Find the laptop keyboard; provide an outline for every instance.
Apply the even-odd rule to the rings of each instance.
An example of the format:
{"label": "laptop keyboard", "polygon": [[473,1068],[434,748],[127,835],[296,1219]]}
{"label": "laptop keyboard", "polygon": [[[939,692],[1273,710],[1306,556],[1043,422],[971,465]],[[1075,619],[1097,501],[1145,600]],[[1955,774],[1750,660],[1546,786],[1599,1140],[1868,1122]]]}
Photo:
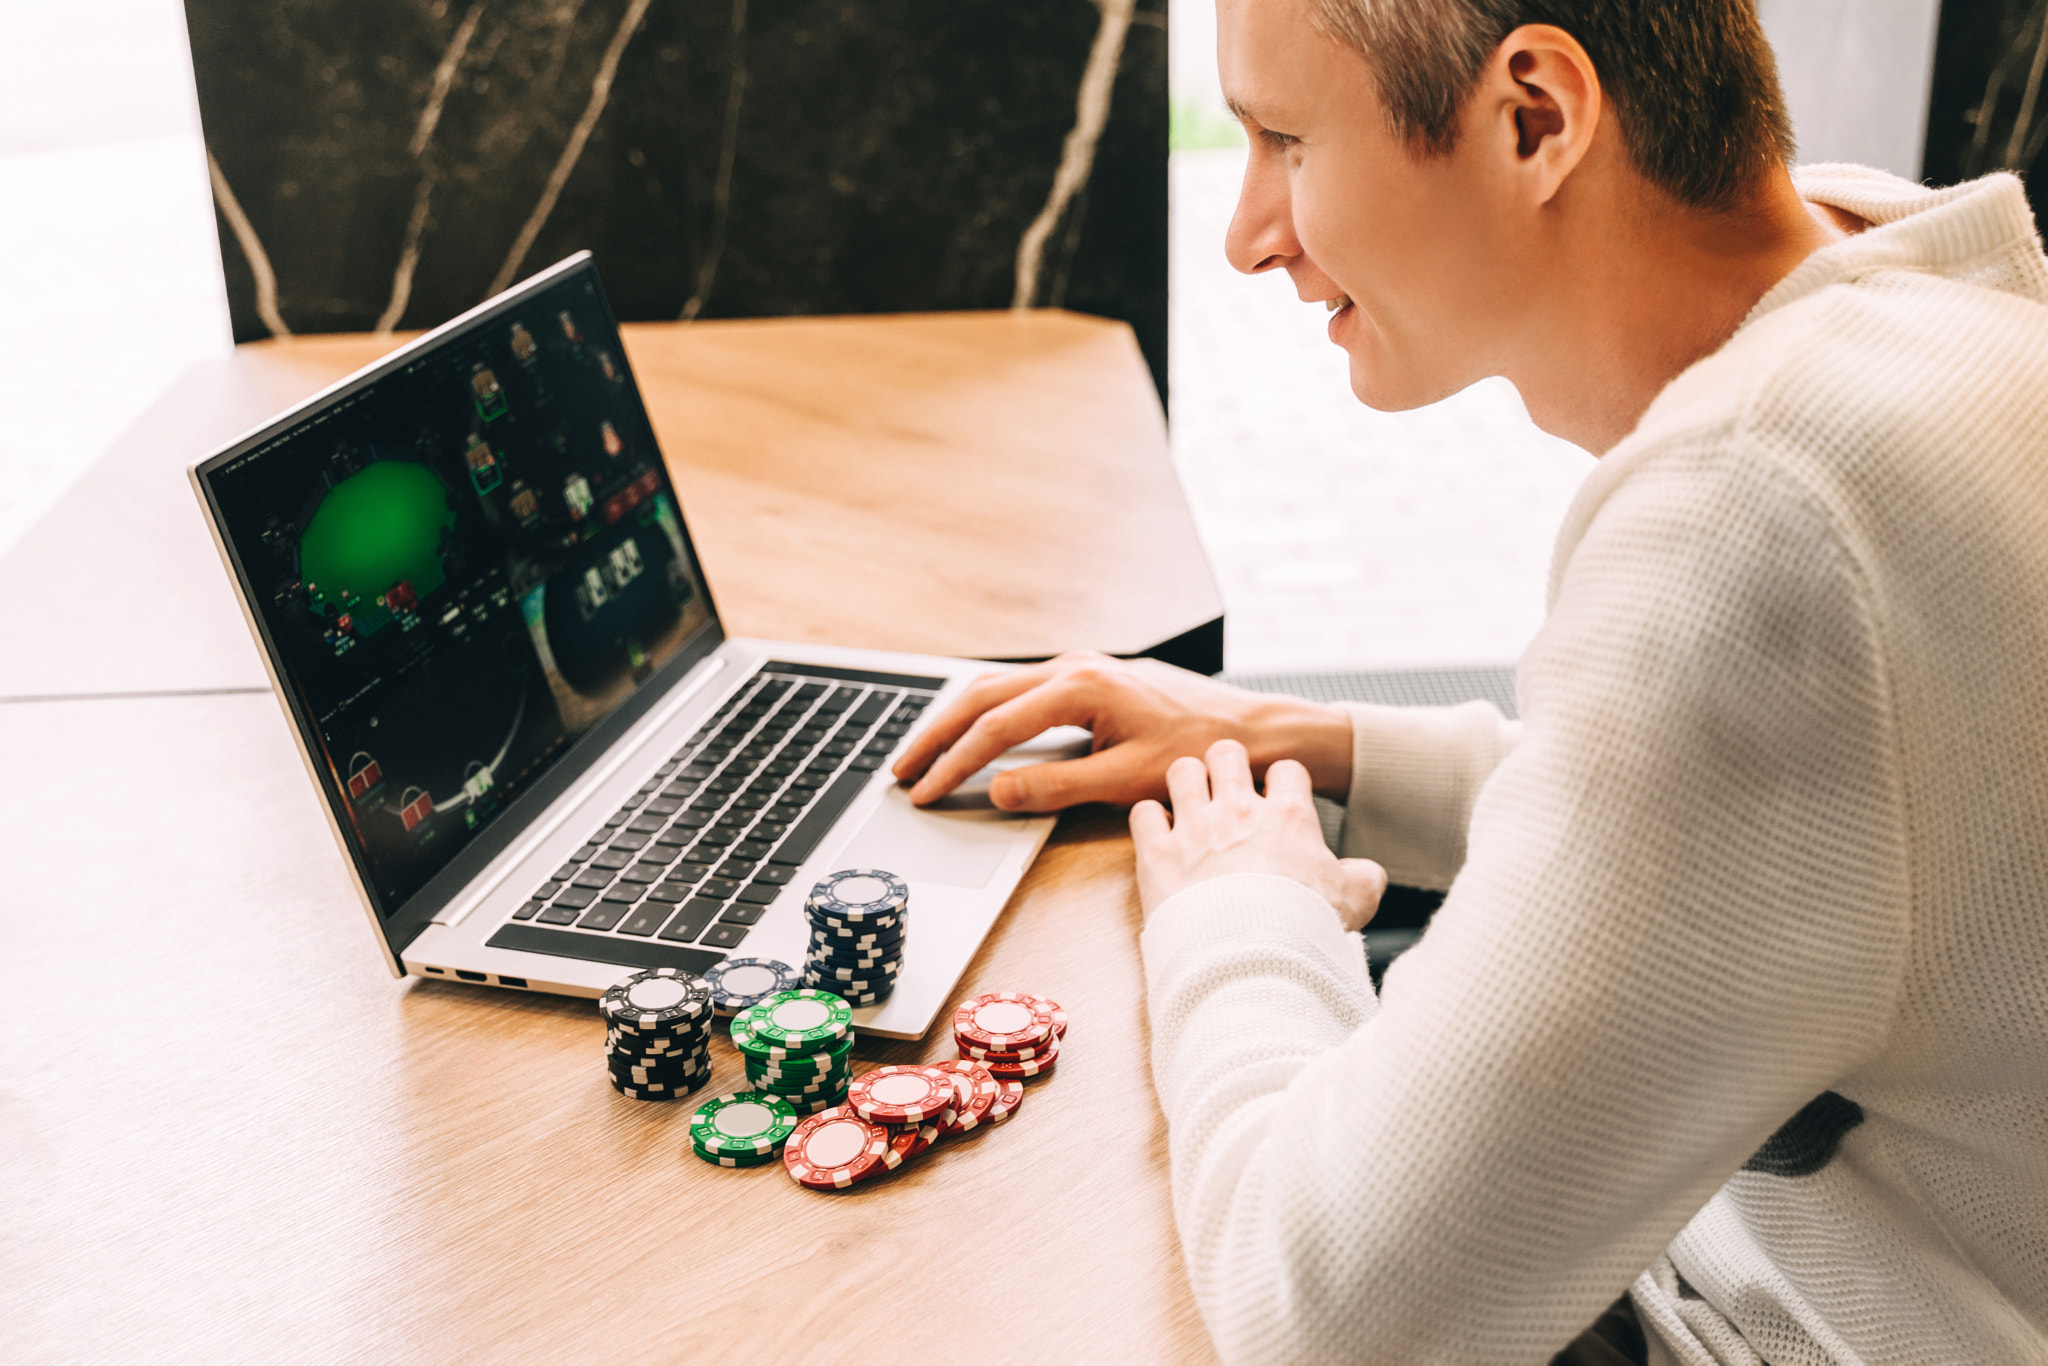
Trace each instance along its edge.
{"label": "laptop keyboard", "polygon": [[771,661],[753,676],[513,915],[512,920],[727,951],[735,948],[932,701],[943,680],[918,678],[882,685],[846,680],[858,674]]}

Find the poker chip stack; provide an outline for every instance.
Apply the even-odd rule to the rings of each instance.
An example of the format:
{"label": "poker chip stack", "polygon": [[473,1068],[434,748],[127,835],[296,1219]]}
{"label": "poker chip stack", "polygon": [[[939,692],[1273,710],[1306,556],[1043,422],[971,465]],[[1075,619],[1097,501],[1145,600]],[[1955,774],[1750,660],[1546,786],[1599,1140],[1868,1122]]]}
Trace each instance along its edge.
{"label": "poker chip stack", "polygon": [[800,1121],[796,1110],[784,1098],[763,1092],[750,1091],[723,1095],[702,1104],[690,1119],[692,1152],[705,1161],[729,1168],[761,1166],[774,1162]]}
{"label": "poker chip stack", "polygon": [[833,873],[816,884],[805,900],[810,933],[805,963],[804,986],[833,991],[855,1007],[877,1004],[889,997],[901,969],[908,914],[908,886],[898,875],[877,869],[847,869]]}
{"label": "poker chip stack", "polygon": [[1058,1058],[1067,1023],[1066,1011],[1050,999],[1016,991],[983,994],[962,1003],[954,1012],[953,1033],[961,1058],[981,1064],[998,1081],[1020,1081],[1051,1072]]}
{"label": "poker chip stack", "polygon": [[633,973],[607,990],[599,1000],[599,1010],[607,1025],[605,1053],[610,1084],[622,1095],[639,1100],[671,1100],[701,1088],[710,1078],[709,1035],[714,1016],[710,986],[696,975],[671,967]]}
{"label": "poker chip stack", "polygon": [[784,1100],[797,1114],[812,1115],[838,1104],[844,1098],[851,1073],[851,1055],[854,1044],[851,1008],[843,997],[825,989],[802,988],[778,992],[736,1013],[731,1024],[731,1038],[744,1059],[752,1090]]}
{"label": "poker chip stack", "polygon": [[[941,1064],[884,1066],[862,1073],[847,1086],[844,1103],[829,1106],[798,1123],[783,1144],[784,1168],[798,1184],[817,1190],[840,1190],[897,1168],[932,1148],[939,1140],[1005,1122],[1019,1110],[1024,1096],[1023,1078],[1049,1072],[1066,1026],[1065,1010],[1047,998],[1005,991],[971,998],[955,1010],[954,1031],[964,1056]],[[972,1057],[968,1050],[979,1050],[988,1058]]]}

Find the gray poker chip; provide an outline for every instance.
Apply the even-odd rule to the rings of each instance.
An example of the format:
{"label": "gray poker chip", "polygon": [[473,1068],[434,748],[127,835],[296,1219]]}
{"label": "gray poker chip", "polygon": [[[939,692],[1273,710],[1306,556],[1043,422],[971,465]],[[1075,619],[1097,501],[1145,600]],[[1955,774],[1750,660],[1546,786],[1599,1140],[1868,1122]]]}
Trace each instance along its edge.
{"label": "gray poker chip", "polygon": [[599,1000],[599,1011],[609,1024],[627,1033],[679,1032],[696,1022],[708,1020],[712,1013],[712,991],[702,978],[685,970],[665,967],[635,972],[608,989]]}

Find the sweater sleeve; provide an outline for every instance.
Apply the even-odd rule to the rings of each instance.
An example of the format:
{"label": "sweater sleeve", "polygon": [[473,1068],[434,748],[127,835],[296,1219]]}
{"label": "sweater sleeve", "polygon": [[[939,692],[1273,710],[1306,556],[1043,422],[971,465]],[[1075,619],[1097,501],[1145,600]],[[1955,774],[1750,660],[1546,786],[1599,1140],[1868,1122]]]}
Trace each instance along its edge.
{"label": "sweater sleeve", "polygon": [[1642,464],[1608,493],[1562,569],[1549,620],[1520,667],[1525,731],[1473,804],[1465,864],[1422,942],[1390,968],[1377,1002],[1331,908],[1289,880],[1241,875],[1194,886],[1156,909],[1143,935],[1157,1088],[1169,1125],[1176,1215],[1196,1298],[1225,1361],[1544,1362],[1596,1317],[1779,1124],[1880,1044],[1896,1007],[1909,908],[1900,785],[1880,651],[1860,572],[1824,514],[1775,466],[1709,447]]}
{"label": "sweater sleeve", "polygon": [[1371,857],[1382,864],[1393,883],[1435,889],[1447,888],[1464,861],[1469,815],[1480,788],[1520,737],[1521,727],[1484,701],[1445,707],[1400,707],[1371,704],[1345,704],[1352,721],[1353,752],[1352,781],[1345,812],[1343,855]]}

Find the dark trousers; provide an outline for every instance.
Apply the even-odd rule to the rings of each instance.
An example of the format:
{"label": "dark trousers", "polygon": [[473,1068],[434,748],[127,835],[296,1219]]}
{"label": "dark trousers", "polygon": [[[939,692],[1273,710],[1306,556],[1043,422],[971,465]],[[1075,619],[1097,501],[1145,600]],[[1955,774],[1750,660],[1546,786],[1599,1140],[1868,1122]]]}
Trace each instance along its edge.
{"label": "dark trousers", "polygon": [[1605,1311],[1596,1322],[1553,1359],[1551,1366],[1647,1366],[1647,1353],[1644,1333],[1630,1300],[1624,1295]]}

